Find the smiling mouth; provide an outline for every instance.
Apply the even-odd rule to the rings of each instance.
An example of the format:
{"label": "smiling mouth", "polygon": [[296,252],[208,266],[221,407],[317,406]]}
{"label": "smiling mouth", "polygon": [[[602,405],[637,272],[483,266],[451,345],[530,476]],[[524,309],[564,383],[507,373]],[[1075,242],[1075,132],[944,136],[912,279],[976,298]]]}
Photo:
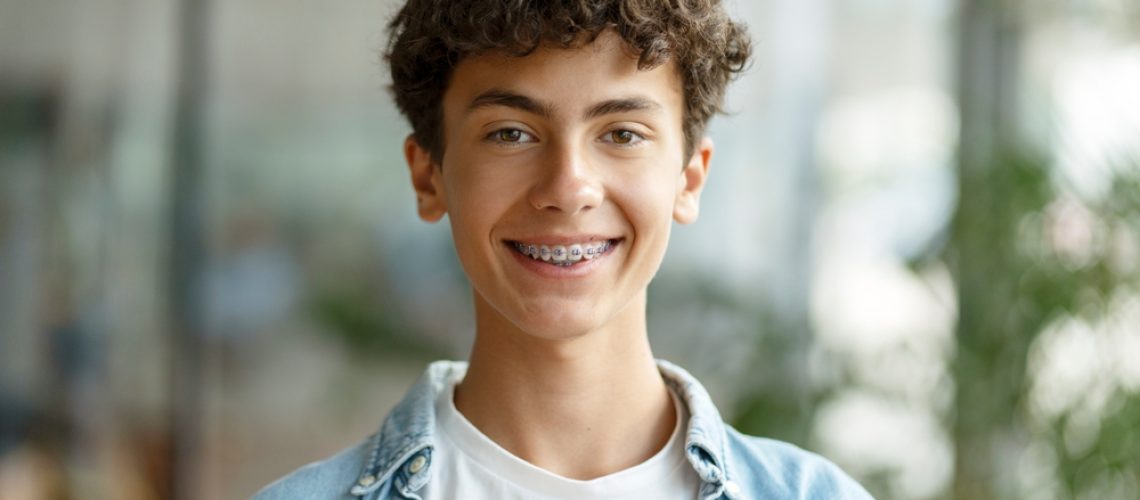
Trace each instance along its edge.
{"label": "smiling mouth", "polygon": [[534,260],[560,267],[569,267],[596,259],[611,252],[621,239],[610,239],[608,240],[596,241],[566,245],[544,245],[507,240],[507,244],[515,251]]}

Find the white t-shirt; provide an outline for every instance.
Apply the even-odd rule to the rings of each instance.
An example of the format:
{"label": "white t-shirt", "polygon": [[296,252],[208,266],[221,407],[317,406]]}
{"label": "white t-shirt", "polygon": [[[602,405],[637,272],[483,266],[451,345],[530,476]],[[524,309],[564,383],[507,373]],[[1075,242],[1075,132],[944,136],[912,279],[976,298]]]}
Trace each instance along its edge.
{"label": "white t-shirt", "polygon": [[688,413],[674,394],[673,399],[677,414],[676,425],[667,444],[651,458],[630,468],[587,481],[565,478],[522,460],[501,447],[482,433],[455,408],[454,397],[455,380],[440,393],[435,405],[437,438],[431,459],[431,478],[421,491],[424,500],[461,499],[465,500],[542,499],[695,499],[698,493],[701,481],[686,459],[684,449],[684,431],[687,427]]}

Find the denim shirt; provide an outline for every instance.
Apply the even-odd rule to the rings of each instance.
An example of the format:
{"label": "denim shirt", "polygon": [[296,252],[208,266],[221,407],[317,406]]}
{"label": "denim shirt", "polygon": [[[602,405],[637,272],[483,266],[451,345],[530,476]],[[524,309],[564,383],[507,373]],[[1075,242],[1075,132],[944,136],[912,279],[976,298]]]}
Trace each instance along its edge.
{"label": "denim shirt", "polygon": [[[702,481],[699,499],[867,499],[872,498],[862,487],[833,464],[820,456],[780,441],[743,435],[724,422],[705,389],[686,371],[666,361],[657,361],[659,370],[667,384],[688,408],[690,416],[685,445],[688,461]],[[335,499],[358,500],[420,498],[418,492],[430,479],[435,426],[434,402],[449,380],[461,379],[468,365],[463,362],[439,361],[430,364],[425,373],[390,413],[377,433],[366,440],[328,459],[305,466],[267,486],[255,495],[255,500],[300,499]]]}

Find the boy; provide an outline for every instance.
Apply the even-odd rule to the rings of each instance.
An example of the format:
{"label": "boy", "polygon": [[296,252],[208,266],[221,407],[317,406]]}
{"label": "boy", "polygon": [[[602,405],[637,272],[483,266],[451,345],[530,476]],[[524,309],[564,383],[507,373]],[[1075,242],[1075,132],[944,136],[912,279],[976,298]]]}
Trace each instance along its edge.
{"label": "boy", "polygon": [[702,133],[708,118],[719,109],[727,81],[745,65],[750,49],[743,27],[727,18],[716,0],[662,1],[658,0],[472,1],[409,0],[393,21],[388,54],[396,103],[414,127],[404,146],[420,217],[432,223],[448,216],[459,259],[474,289],[476,335],[469,363],[434,362],[371,438],[325,461],[309,465],[265,488],[257,498],[703,498],[870,498],[864,490],[828,461],[787,444],[742,435],[724,423],[704,390],[686,371],[651,356],[646,324],[646,289],[664,257],[672,222],[694,222],[714,146]]}

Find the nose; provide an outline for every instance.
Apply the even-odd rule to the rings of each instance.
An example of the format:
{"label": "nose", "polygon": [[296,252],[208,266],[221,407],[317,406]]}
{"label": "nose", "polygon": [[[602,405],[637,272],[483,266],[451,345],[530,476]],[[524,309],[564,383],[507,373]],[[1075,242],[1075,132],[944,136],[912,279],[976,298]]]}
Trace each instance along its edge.
{"label": "nose", "polygon": [[549,147],[546,154],[541,158],[542,163],[539,167],[540,175],[528,195],[530,203],[537,209],[562,212],[568,214],[576,214],[598,206],[602,203],[603,192],[598,173],[588,162],[584,151],[569,144],[556,145]]}

